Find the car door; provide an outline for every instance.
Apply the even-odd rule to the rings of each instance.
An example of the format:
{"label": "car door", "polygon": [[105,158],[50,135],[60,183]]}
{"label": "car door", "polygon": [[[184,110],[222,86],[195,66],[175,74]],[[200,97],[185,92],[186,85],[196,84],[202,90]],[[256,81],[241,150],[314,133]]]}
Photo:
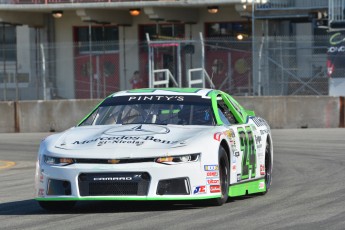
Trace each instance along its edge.
{"label": "car door", "polygon": [[243,118],[245,111],[238,106],[237,105],[237,109],[232,102],[226,97],[218,96],[217,101],[218,111],[219,117],[223,124],[228,130],[227,132],[230,145],[232,150],[231,162],[231,173],[236,175],[236,182],[252,179],[256,178],[257,158],[256,154],[255,137],[253,132],[254,126],[244,122],[247,119]]}

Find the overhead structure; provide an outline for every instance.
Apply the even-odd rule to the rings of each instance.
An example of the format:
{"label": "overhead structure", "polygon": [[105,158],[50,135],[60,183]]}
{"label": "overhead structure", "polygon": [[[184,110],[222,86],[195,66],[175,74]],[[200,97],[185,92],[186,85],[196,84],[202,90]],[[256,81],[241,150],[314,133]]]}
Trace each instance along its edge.
{"label": "overhead structure", "polygon": [[4,11],[0,11],[0,22],[5,23],[17,25],[27,25],[30,27],[43,27],[44,25],[44,13],[38,13],[32,14],[28,12],[14,12]]}
{"label": "overhead structure", "polygon": [[80,17],[82,21],[87,22],[108,22],[113,24],[122,25],[130,25],[132,22],[132,18],[128,11],[122,10],[118,10],[115,14],[113,10],[107,10],[101,9],[103,10],[87,9],[77,9],[76,14]]}

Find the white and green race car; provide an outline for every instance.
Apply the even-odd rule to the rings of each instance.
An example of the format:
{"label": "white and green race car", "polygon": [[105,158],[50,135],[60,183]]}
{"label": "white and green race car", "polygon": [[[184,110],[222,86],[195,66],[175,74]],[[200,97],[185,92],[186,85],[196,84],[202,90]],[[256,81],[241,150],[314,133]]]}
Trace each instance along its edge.
{"label": "white and green race car", "polygon": [[246,110],[229,95],[221,91],[212,89],[155,88],[123,91],[112,94],[105,99],[76,126],[61,133],[49,136],[40,144],[35,179],[36,199],[42,207],[49,210],[72,208],[76,201],[97,200],[147,200],[158,201],[162,200],[183,201],[203,200],[212,205],[222,205],[231,197],[257,193],[265,194],[271,186],[273,161],[273,146],[270,128],[265,120],[255,116],[253,111]]}

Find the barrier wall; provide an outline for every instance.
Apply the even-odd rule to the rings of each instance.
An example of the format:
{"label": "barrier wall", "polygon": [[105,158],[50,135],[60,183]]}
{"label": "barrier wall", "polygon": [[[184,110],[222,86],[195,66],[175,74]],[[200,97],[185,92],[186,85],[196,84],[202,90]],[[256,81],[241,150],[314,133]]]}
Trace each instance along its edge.
{"label": "barrier wall", "polygon": [[69,128],[74,126],[92,110],[101,100],[53,100],[51,101],[23,101],[17,102],[17,113],[19,128],[19,132],[41,132],[58,131],[62,131]]}
{"label": "barrier wall", "polygon": [[236,97],[236,100],[244,107],[255,111],[256,115],[266,119],[272,128],[328,128],[345,127],[340,121],[344,118],[344,114],[341,114],[341,109],[345,106],[340,104],[342,98],[336,97],[320,96],[291,96],[287,97],[272,96],[268,97]]}
{"label": "barrier wall", "polygon": [[[342,97],[332,97],[324,96],[320,97],[312,96],[297,97],[299,96],[279,97],[234,97],[247,109],[254,110],[257,115],[267,120],[271,127],[275,129],[288,128],[336,128],[345,126],[345,99]],[[0,111],[2,115],[0,118],[0,133],[17,132],[38,132],[61,131],[74,126],[92,110],[101,100],[63,100],[39,101],[0,102]]]}
{"label": "barrier wall", "polygon": [[8,133],[15,132],[15,103],[13,102],[1,102],[0,105],[0,132],[4,133]]}

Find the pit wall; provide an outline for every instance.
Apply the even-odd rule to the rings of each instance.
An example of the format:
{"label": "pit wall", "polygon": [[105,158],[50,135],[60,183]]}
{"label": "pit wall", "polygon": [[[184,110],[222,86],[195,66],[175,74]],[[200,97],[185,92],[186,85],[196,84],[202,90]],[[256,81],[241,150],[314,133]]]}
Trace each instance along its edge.
{"label": "pit wall", "polygon": [[[272,97],[235,97],[236,100],[247,109],[255,111],[256,115],[266,119],[272,129],[295,128],[334,128],[345,127],[345,102],[344,97],[314,96],[293,96],[285,97],[276,96]],[[2,115],[0,118],[0,133],[25,132],[45,132],[62,131],[74,126],[90,112],[101,100],[95,99],[93,100],[62,100],[38,101],[0,102],[0,110]]]}

